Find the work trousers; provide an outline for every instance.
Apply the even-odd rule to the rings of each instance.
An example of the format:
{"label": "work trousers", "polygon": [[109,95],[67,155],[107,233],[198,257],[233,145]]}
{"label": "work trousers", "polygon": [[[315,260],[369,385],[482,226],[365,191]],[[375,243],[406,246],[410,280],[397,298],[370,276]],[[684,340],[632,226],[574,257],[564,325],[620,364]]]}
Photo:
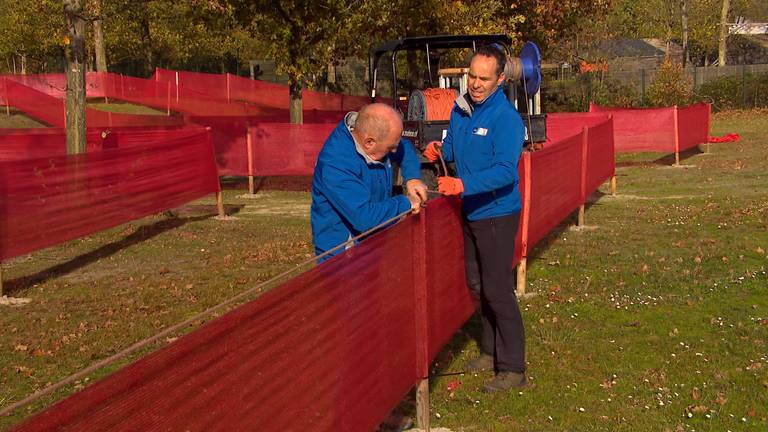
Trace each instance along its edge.
{"label": "work trousers", "polygon": [[481,352],[494,356],[497,371],[525,372],[525,339],[523,322],[515,293],[516,281],[516,273],[512,266],[516,236],[519,223],[519,212],[511,215],[472,221],[464,219],[463,231],[464,235],[465,266],[468,285],[479,296],[481,308],[482,326]]}

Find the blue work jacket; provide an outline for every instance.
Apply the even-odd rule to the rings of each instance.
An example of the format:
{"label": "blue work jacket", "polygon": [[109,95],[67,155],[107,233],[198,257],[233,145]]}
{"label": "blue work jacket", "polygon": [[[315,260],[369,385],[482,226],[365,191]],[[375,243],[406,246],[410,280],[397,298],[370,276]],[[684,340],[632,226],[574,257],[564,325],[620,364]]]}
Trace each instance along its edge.
{"label": "blue work jacket", "polygon": [[443,143],[443,153],[447,162],[455,162],[457,173],[463,184],[462,204],[463,210],[468,219],[472,221],[508,215],[521,211],[521,201],[519,189],[518,163],[522,150],[525,131],[523,122],[519,113],[507,100],[503,91],[499,88],[480,104],[471,104],[466,94],[458,97],[451,113],[449,127]]}
{"label": "blue work jacket", "polygon": [[[420,164],[418,156],[411,143],[402,139],[395,153],[390,153],[381,161],[373,161],[363,155],[361,150],[357,148],[347,123],[351,112],[334,130],[324,144],[315,166],[312,185],[311,223],[315,253],[319,255],[368,230],[410,209],[410,201],[403,195],[392,196],[393,177],[392,162],[400,163],[403,181],[420,178]],[[319,261],[331,258],[327,256]],[[342,252],[342,249],[332,255]]]}

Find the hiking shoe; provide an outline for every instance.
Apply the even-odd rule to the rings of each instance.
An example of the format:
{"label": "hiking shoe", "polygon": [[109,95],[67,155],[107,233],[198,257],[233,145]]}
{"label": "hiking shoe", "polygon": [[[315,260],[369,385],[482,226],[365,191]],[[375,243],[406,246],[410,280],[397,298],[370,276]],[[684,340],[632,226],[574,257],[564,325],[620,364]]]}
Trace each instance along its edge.
{"label": "hiking shoe", "polygon": [[492,393],[502,391],[507,391],[513,388],[521,388],[527,386],[527,381],[524,373],[519,373],[508,371],[503,371],[496,374],[492,380],[485,384],[483,390],[487,393]]}
{"label": "hiking shoe", "polygon": [[494,367],[494,357],[491,355],[483,353],[478,357],[466,363],[465,367],[465,371],[470,372],[475,372],[488,370],[492,370]]}

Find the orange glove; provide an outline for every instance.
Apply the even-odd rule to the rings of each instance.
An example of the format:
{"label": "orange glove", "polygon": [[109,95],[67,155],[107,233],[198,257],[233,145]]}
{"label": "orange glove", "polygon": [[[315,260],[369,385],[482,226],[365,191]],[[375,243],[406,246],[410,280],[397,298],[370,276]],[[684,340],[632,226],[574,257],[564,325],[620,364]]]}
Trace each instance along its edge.
{"label": "orange glove", "polygon": [[428,161],[433,162],[437,161],[439,159],[442,145],[442,143],[438,141],[432,141],[426,147],[422,154]]}
{"label": "orange glove", "polygon": [[449,196],[456,195],[460,195],[464,190],[463,181],[459,178],[441,176],[443,177],[438,177],[438,190],[441,194]]}

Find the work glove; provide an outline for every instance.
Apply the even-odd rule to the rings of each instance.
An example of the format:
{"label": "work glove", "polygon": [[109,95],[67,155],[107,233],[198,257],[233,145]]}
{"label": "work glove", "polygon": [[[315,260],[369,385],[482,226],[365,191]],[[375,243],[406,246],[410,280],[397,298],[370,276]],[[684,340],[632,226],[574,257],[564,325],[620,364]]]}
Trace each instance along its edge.
{"label": "work glove", "polygon": [[449,196],[460,195],[464,190],[463,182],[460,178],[452,177],[442,176],[438,178],[438,190],[441,194]]}
{"label": "work glove", "polygon": [[439,158],[442,145],[441,141],[433,141],[429,143],[425,149],[422,154],[428,161],[433,162],[437,161]]}

